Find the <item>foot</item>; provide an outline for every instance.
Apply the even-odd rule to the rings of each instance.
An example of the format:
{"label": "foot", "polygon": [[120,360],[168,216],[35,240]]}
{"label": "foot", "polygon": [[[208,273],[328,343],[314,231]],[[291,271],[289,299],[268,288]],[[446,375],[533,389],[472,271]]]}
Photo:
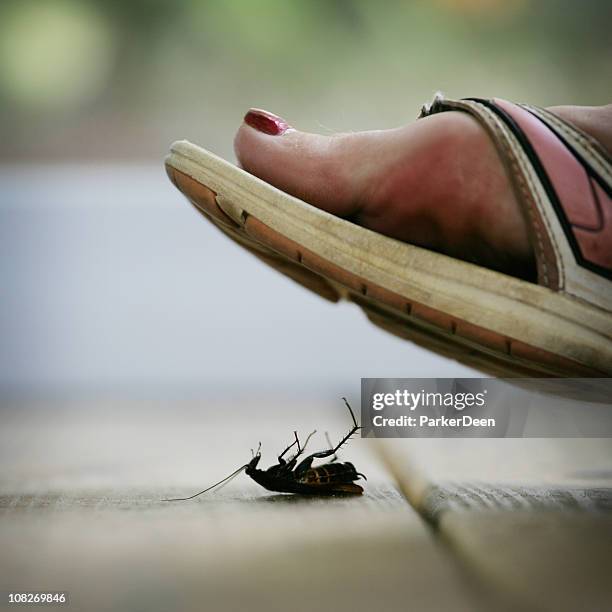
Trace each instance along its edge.
{"label": "foot", "polygon": [[[448,112],[434,115],[397,129],[322,136],[296,131],[281,119],[264,111],[250,110],[235,138],[236,156],[244,169],[285,191],[317,207],[394,238],[529,280],[535,280],[535,261],[524,218],[501,160],[489,136],[474,118],[462,112]],[[599,108],[557,107],[551,110],[599,139],[603,145],[612,147],[612,106]]]}

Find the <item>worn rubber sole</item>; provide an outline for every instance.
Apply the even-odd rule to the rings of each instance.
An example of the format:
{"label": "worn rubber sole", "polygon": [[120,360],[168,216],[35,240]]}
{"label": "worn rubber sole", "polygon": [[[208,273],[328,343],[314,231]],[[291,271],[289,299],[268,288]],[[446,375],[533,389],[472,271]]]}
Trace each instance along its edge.
{"label": "worn rubber sole", "polygon": [[219,229],[267,263],[328,300],[348,299],[359,305],[372,322],[390,332],[494,376],[530,376],[603,377],[612,376],[612,314],[586,302],[561,293],[381,235],[325,212],[283,192],[192,143],[180,141],[173,144],[165,163],[168,175],[177,188]]}

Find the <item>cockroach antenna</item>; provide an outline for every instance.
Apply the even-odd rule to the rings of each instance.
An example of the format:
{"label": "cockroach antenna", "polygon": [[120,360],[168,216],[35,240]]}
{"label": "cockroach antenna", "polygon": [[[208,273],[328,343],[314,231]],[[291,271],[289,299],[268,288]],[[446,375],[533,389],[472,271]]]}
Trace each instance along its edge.
{"label": "cockroach antenna", "polygon": [[228,482],[235,477],[249,466],[249,464],[245,464],[229,475],[220,481],[207,488],[206,489],[186,498],[181,498],[163,499],[162,501],[168,502],[177,501],[186,501],[194,498],[213,489],[218,486]]}
{"label": "cockroach antenna", "polygon": [[[315,452],[298,462],[298,458],[304,453],[306,447],[316,430],[308,435],[304,444],[300,444],[298,432],[294,431],[294,441],[287,446],[278,457],[278,463],[265,470],[258,469],[258,464],[261,459],[261,442],[259,445],[251,460],[223,479],[209,487],[189,497],[168,499],[162,501],[187,501],[226,483],[243,471],[260,485],[271,491],[310,495],[358,495],[363,493],[363,488],[354,482],[365,476],[357,471],[351,462],[336,462],[338,450],[360,429],[352,409],[346,398],[342,398],[350,413],[353,425],[349,432],[334,446],[327,435],[329,448],[323,451]],[[325,459],[331,456],[331,460],[317,467],[311,467],[314,459]],[[297,445],[297,452],[287,460],[284,456]]]}

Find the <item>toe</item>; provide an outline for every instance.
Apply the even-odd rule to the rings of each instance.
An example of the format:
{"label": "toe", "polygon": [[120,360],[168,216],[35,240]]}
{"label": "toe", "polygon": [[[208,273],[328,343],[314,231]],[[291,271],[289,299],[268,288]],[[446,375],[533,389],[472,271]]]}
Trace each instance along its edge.
{"label": "toe", "polygon": [[302,132],[292,128],[283,120],[270,113],[252,109],[246,116],[236,135],[234,142],[235,153],[240,164],[244,169],[284,191],[333,214],[345,217],[355,214],[359,208],[360,178],[359,173],[351,170],[357,160],[350,160],[352,147],[347,146],[346,140],[351,135],[339,135],[325,136]]}

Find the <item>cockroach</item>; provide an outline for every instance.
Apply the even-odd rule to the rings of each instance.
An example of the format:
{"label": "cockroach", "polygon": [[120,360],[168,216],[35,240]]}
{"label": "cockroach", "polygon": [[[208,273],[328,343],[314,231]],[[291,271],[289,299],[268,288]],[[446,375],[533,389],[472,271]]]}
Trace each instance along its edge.
{"label": "cockroach", "polygon": [[[354,425],[337,445],[333,446],[328,438],[329,449],[311,454],[298,463],[298,458],[303,454],[310,439],[316,432],[316,430],[309,434],[304,444],[300,444],[298,433],[294,431],[294,441],[286,447],[278,457],[278,463],[265,470],[257,468],[261,458],[261,442],[250,461],[220,481],[193,495],[185,498],[166,499],[162,501],[184,501],[192,499],[230,481],[243,471],[258,484],[270,491],[308,495],[359,495],[363,493],[363,488],[353,482],[361,478],[367,480],[365,476],[357,471],[351,462],[337,462],[337,452],[361,428],[357,423],[353,411],[346,398],[342,398],[349,411]],[[317,467],[312,467],[313,459],[322,459],[332,457],[330,461]],[[289,459],[283,458],[296,445],[298,451]]]}

